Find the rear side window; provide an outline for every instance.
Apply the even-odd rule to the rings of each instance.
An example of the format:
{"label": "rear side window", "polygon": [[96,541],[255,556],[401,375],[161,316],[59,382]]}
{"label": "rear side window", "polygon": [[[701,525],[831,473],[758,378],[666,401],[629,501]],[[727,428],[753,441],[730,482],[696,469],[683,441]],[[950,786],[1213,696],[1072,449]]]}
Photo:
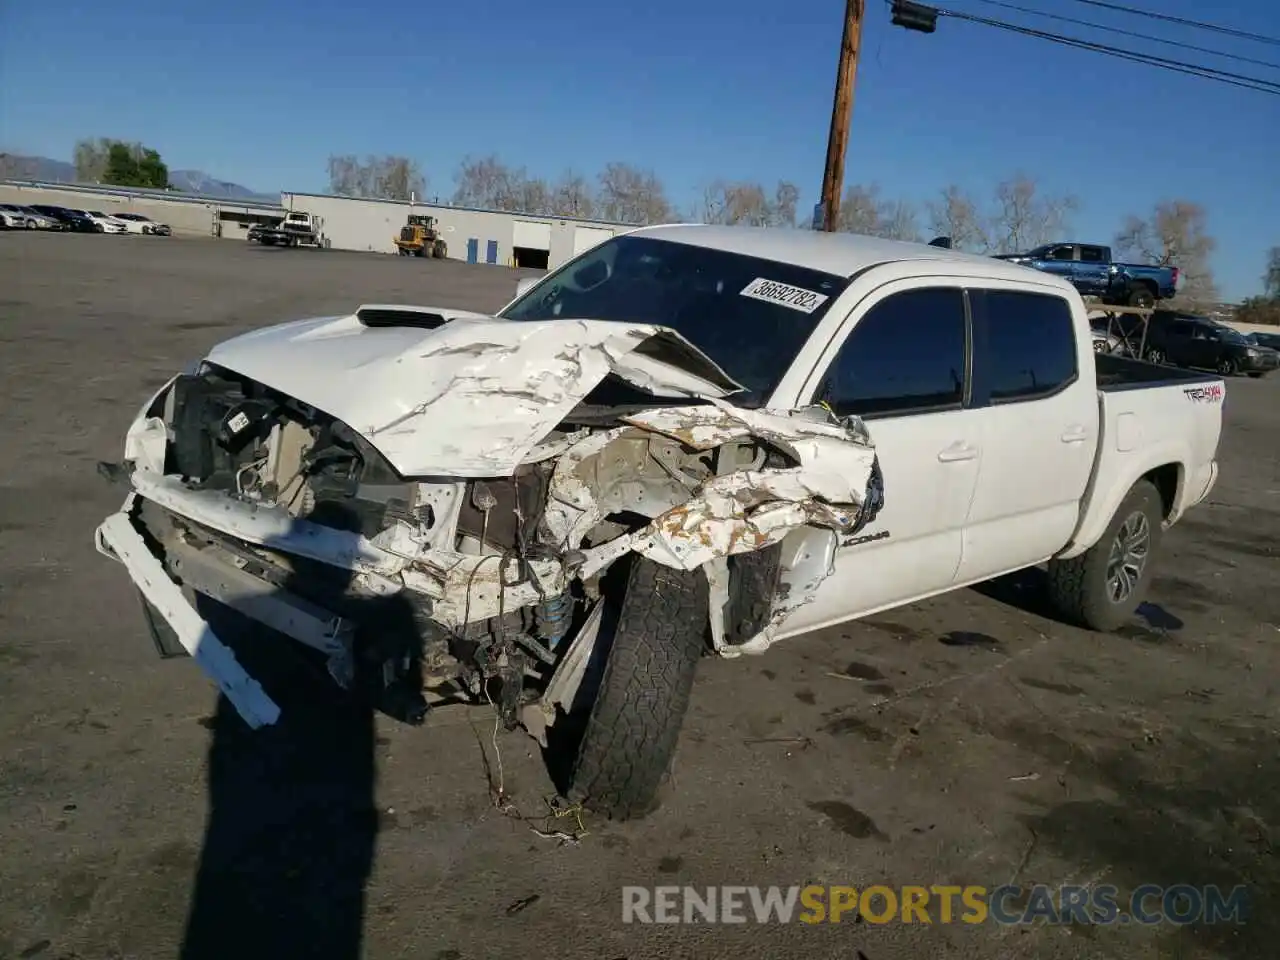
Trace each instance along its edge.
{"label": "rear side window", "polygon": [[1070,308],[1066,300],[1053,295],[1001,290],[970,290],[970,297],[974,315],[977,349],[975,359],[975,402],[980,402],[979,393],[991,402],[1006,402],[1032,399],[1054,394],[1076,380],[1078,375],[1077,340]]}
{"label": "rear side window", "polygon": [[821,382],[816,400],[825,401],[838,415],[881,416],[961,406],[964,396],[966,361],[966,317],[962,290],[958,288],[920,288],[889,296],[872,307],[855,325]]}

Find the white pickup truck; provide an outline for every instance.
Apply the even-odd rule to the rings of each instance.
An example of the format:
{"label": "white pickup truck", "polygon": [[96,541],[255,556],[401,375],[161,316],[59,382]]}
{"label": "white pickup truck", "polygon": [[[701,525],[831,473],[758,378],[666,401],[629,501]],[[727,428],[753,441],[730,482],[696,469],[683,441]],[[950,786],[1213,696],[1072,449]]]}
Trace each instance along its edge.
{"label": "white pickup truck", "polygon": [[522,282],[516,299],[494,317],[444,308],[368,305],[351,314],[286,323],[230,339],[147,401],[128,430],[123,463],[101,467],[129,487],[125,504],[96,531],[98,549],[123,564],[140,593],[160,652],[194,655],[251,727],[276,722],[280,708],[209,625],[210,609],[299,641],[282,648],[322,660],[337,683],[411,723],[450,699],[493,704],[511,729],[519,724],[570,759],[562,789],[589,807],[620,818],[651,810],[675,748],[699,656],[757,654],[786,638],[1047,562],[1051,595],[1064,616],[1093,629],[1113,630],[1130,617],[1146,591],[1163,533],[1214,486],[1224,382],[1094,352],[1084,302],[1068,282],[1024,267],[929,246],[810,232],[683,225],[643,228],[608,240],[543,278]]}

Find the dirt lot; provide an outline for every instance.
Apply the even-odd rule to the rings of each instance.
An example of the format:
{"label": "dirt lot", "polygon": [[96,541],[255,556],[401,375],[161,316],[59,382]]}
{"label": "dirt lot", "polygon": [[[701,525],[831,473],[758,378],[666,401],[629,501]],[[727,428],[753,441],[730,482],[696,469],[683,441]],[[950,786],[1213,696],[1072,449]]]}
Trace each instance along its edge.
{"label": "dirt lot", "polygon": [[[515,274],[500,268],[329,252],[264,250],[221,241],[0,234],[0,328],[5,414],[0,421],[0,704],[0,957],[90,958],[374,956],[453,960],[524,955],[606,959],[680,956],[902,958],[1274,957],[1280,828],[1280,753],[1276,748],[1280,592],[1275,572],[1280,530],[1280,379],[1230,383],[1220,483],[1211,500],[1168,535],[1152,602],[1121,636],[1098,636],[1059,625],[1041,613],[1034,576],[966,591],[789,643],[758,660],[703,663],[666,805],[646,821],[617,826],[588,817],[581,845],[556,845],[492,804],[485,764],[537,827],[552,789],[539,753],[522,733],[495,736],[488,711],[439,713],[420,730],[323,703],[309,707],[269,677],[290,721],[251,735],[229,717],[191,661],[157,659],[123,570],[92,550],[92,528],[122,500],[94,471],[96,460],[118,459],[124,428],[150,390],[221,338],[267,322],[350,308],[362,301],[415,301],[493,310],[514,292]],[[933,924],[623,925],[622,885],[980,884],[1063,883],[1250,885],[1254,909],[1244,926],[1013,927]]]}

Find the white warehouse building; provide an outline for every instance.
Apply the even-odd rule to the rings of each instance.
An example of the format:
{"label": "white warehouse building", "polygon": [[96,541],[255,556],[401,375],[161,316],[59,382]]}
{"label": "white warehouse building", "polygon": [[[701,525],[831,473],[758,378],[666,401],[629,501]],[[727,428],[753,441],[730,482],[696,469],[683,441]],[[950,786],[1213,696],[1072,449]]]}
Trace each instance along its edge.
{"label": "white warehouse building", "polygon": [[449,258],[472,262],[541,269],[553,268],[618,233],[634,229],[632,225],[585,219],[535,216],[446,205],[282,192],[281,203],[286,210],[306,212],[319,219],[319,226],[330,248],[396,254],[395,240],[410,214],[434,216]]}

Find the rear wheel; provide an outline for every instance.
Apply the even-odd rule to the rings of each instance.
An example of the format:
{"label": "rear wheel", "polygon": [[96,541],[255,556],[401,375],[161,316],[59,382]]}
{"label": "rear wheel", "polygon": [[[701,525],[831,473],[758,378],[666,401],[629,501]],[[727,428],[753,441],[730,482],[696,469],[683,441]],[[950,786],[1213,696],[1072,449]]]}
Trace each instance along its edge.
{"label": "rear wheel", "polygon": [[1154,347],[1147,350],[1147,360],[1151,363],[1159,365],[1163,365],[1168,361],[1162,348]]}
{"label": "rear wheel", "polygon": [[1234,358],[1222,358],[1218,363],[1216,368],[1218,373],[1222,376],[1227,377],[1234,375],[1238,370],[1238,365]]}
{"label": "rear wheel", "polygon": [[1050,561],[1048,571],[1050,598],[1057,610],[1076,624],[1101,632],[1112,632],[1127,622],[1142,601],[1152,575],[1151,561],[1159,545],[1162,533],[1163,505],[1157,489],[1148,480],[1140,480],[1129,491],[1099,541],[1085,553],[1071,559]]}
{"label": "rear wheel", "polygon": [[1145,286],[1139,286],[1132,289],[1129,295],[1129,304],[1134,307],[1147,308],[1154,306],[1155,301],[1155,297],[1151,290]]}
{"label": "rear wheel", "polygon": [[658,794],[673,759],[699,661],[704,650],[708,619],[708,586],[704,572],[675,570],[638,557],[633,560],[617,610],[616,624],[606,637],[603,625],[599,642],[609,644],[600,681],[570,773],[569,798],[598,813],[618,820],[642,816],[657,807]]}

